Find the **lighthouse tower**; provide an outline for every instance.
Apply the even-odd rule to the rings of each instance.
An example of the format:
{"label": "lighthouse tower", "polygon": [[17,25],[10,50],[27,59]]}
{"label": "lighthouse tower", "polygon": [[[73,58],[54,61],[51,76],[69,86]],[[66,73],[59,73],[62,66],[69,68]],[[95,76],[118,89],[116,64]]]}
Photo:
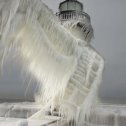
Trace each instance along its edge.
{"label": "lighthouse tower", "polygon": [[90,17],[87,13],[84,12],[84,7],[82,3],[76,0],[66,0],[62,2],[61,2],[59,6],[59,12],[55,14],[59,17],[58,18],[62,25],[68,29],[71,30],[71,31],[74,35],[75,36],[79,38],[79,39],[86,40],[88,42],[90,42],[92,37],[93,37],[93,27],[92,29]]}

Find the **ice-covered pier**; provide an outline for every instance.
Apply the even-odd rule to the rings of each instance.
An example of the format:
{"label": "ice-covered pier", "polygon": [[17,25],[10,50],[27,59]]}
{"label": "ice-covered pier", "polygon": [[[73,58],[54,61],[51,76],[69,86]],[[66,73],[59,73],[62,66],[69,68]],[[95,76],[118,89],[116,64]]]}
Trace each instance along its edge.
{"label": "ice-covered pier", "polygon": [[[92,126],[93,123],[93,126],[126,126],[126,106],[124,105],[116,105],[100,104],[93,113],[91,117],[91,121],[89,125],[89,123],[85,124],[85,126]],[[0,106],[0,126],[16,126],[19,122],[20,120],[24,120],[26,119],[36,112],[40,110],[40,106],[33,103],[21,102],[23,103],[1,103]],[[50,120],[46,119],[40,120],[29,120],[29,126],[44,126],[46,125],[51,126],[56,125],[55,119],[52,115]]]}

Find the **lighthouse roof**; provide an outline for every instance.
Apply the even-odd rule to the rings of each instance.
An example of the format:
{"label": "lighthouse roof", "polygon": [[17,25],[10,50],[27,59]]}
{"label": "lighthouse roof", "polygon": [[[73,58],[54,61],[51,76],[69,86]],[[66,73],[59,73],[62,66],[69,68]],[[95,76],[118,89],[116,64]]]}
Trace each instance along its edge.
{"label": "lighthouse roof", "polygon": [[59,10],[60,12],[67,11],[83,11],[83,4],[80,2],[76,0],[66,0],[62,2],[61,2],[59,6]]}

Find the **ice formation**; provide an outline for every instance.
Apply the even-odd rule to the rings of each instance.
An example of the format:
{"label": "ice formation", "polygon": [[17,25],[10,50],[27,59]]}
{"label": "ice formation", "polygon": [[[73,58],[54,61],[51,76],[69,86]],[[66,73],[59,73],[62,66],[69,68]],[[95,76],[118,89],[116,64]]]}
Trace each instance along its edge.
{"label": "ice formation", "polygon": [[[104,66],[104,61],[102,57],[90,46],[88,42],[92,36],[93,33],[90,34],[89,39],[82,40],[72,34],[70,30],[68,30],[62,26],[49,8],[40,0],[1,0],[0,7],[0,46],[1,50],[0,54],[1,58],[1,65],[4,58],[9,52],[11,49],[15,49],[16,53],[22,58],[22,62],[27,72],[34,76],[40,85],[39,89],[40,89],[36,96],[36,102],[42,105],[42,110],[34,116],[34,117],[41,113],[45,109],[51,107],[52,112],[55,108],[61,117],[69,122],[71,120],[75,120],[77,126],[81,126],[88,117],[93,106],[96,100],[97,90],[101,81],[102,77],[102,73]],[[67,24],[64,25],[67,26]]]}

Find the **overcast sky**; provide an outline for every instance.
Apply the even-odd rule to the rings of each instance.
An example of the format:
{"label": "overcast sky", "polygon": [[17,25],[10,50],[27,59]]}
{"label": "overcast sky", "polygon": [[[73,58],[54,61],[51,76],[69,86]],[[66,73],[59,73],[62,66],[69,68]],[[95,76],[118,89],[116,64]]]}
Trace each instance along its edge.
{"label": "overcast sky", "polygon": [[[100,89],[100,95],[101,97],[110,98],[121,99],[125,101],[126,101],[126,13],[126,0],[80,0],[84,5],[84,10],[91,16],[92,24],[94,28],[95,34],[95,38],[92,43],[97,50],[102,54],[105,60],[105,71],[103,77],[103,82]],[[5,67],[4,73],[1,78],[0,81],[0,98],[10,96],[10,98],[18,97],[19,98],[23,98],[26,87],[26,84],[22,83],[23,82],[21,77],[20,66],[21,65],[17,64],[13,61],[11,61],[11,64],[8,64],[9,68]],[[59,3],[63,0],[44,0],[47,5],[55,12],[59,11],[57,10]],[[5,72],[9,69],[10,72]]]}

